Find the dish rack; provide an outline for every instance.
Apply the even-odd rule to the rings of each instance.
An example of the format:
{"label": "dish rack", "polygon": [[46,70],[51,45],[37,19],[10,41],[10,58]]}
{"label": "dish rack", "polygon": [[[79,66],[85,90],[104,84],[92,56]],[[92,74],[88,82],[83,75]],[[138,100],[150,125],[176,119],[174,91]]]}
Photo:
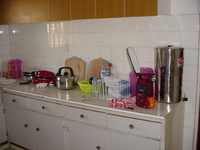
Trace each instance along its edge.
{"label": "dish rack", "polygon": [[123,98],[127,98],[131,97],[130,80],[128,75],[120,75],[116,76],[117,75],[110,77],[105,77],[102,82],[105,84],[102,84],[102,99],[110,100],[113,99]]}

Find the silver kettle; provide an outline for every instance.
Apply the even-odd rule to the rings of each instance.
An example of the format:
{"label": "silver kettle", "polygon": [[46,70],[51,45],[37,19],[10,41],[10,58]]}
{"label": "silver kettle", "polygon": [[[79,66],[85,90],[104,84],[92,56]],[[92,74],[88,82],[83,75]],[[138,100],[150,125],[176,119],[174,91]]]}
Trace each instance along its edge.
{"label": "silver kettle", "polygon": [[[56,73],[55,86],[56,86],[60,89],[66,89],[66,90],[75,88],[77,84],[77,81],[79,77],[74,75],[73,71],[71,67],[63,67],[59,68],[57,75]],[[64,72],[64,73],[62,76],[61,73],[62,69],[68,69],[70,71],[70,75],[68,72]]]}

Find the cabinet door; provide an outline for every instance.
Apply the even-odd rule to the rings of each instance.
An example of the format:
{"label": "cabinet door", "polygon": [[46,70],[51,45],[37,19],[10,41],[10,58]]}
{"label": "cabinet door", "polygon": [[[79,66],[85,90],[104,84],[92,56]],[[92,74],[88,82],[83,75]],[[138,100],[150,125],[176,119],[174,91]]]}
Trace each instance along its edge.
{"label": "cabinet door", "polygon": [[69,0],[49,0],[49,20],[52,21],[59,21],[70,20],[70,5]]}
{"label": "cabinet door", "polygon": [[31,119],[32,119],[33,130],[33,134],[34,150],[65,150],[64,134],[64,130],[63,125],[64,125],[63,120],[62,118],[50,116],[39,113],[33,112],[32,115]]}
{"label": "cabinet door", "polygon": [[14,3],[14,7],[15,5],[14,10],[14,15],[15,23],[30,23],[30,0],[15,0]]}
{"label": "cabinet door", "polygon": [[32,23],[39,22],[45,22],[49,21],[49,4],[48,0],[30,0],[31,17],[31,21]]}
{"label": "cabinet door", "polygon": [[[5,117],[3,111],[3,105],[0,104],[0,144],[6,141],[7,141],[6,132]],[[1,99],[0,102],[1,104]]]}
{"label": "cabinet door", "polygon": [[92,126],[86,124],[78,123],[80,122],[67,121],[68,133],[68,149],[71,150],[107,150],[106,145],[107,136],[106,131],[105,129]]}
{"label": "cabinet door", "polygon": [[0,3],[0,10],[1,16],[0,14],[1,18],[1,24],[12,24],[16,23],[14,21],[14,1],[16,0],[1,0]]}
{"label": "cabinet door", "polygon": [[157,0],[138,0],[140,1],[136,0],[125,0],[125,17],[140,16],[156,16],[157,14],[157,9],[158,11],[157,4]]}
{"label": "cabinet door", "polygon": [[32,140],[31,123],[30,118],[31,116],[29,111],[18,107],[9,105],[5,105],[6,111],[6,119],[8,131],[9,137],[10,142],[21,146],[30,149],[32,149]]}
{"label": "cabinet door", "polygon": [[146,138],[143,138],[139,136],[134,136],[134,135],[111,131],[110,136],[110,150],[160,150],[160,141],[155,140]]}
{"label": "cabinet door", "polygon": [[96,17],[99,18],[109,18],[120,17],[124,17],[124,0],[96,0]]}
{"label": "cabinet door", "polygon": [[90,19],[95,18],[95,0],[71,0],[71,17],[72,21],[74,19]]}
{"label": "cabinet door", "polygon": [[158,13],[157,9],[158,11],[157,5],[157,1],[159,0],[142,0],[141,3],[141,7],[142,5],[141,10],[141,16],[155,16],[158,14],[157,11]]}

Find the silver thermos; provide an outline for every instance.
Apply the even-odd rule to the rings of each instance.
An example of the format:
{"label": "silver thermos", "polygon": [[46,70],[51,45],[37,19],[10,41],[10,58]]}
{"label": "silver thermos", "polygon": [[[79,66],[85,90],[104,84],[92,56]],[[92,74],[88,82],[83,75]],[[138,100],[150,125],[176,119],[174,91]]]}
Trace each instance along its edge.
{"label": "silver thermos", "polygon": [[180,47],[176,47],[169,45],[168,46],[162,47],[156,47],[155,50],[155,72],[157,76],[157,79],[155,85],[155,97],[157,101],[167,103],[171,103],[178,102],[181,100],[182,88],[182,78],[184,59],[184,51],[183,53],[184,48]]}

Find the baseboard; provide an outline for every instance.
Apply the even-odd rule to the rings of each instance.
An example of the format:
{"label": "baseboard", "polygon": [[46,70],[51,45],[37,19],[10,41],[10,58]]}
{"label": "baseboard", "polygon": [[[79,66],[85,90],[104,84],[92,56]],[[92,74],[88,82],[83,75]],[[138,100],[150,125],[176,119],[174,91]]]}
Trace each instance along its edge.
{"label": "baseboard", "polygon": [[3,150],[9,147],[13,148],[17,150],[27,150],[29,149],[23,148],[22,147],[17,145],[13,143],[8,143],[8,141],[4,141],[6,142],[0,143],[0,150]]}
{"label": "baseboard", "polygon": [[4,141],[6,142],[0,143],[0,150],[4,150],[4,149],[9,147],[9,145],[8,141]]}

